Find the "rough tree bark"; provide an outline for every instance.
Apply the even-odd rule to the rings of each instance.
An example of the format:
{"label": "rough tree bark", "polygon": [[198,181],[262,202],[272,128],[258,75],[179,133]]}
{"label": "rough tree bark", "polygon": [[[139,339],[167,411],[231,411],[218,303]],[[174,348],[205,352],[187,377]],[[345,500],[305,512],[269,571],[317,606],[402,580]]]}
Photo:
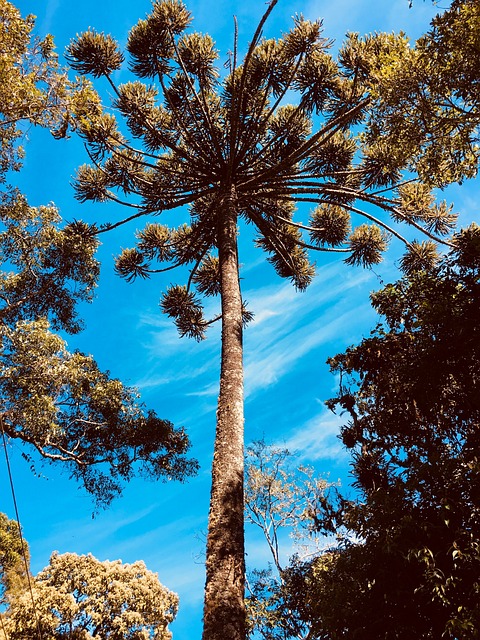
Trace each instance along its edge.
{"label": "rough tree bark", "polygon": [[222,314],[222,344],[220,386],[217,415],[217,423],[212,472],[212,484],[207,542],[203,640],[246,640],[244,593],[245,574],[244,547],[244,492],[243,488],[244,466],[243,434],[244,430],[243,398],[242,306],[239,278],[237,244],[237,214],[235,202],[235,192],[232,188],[221,204],[222,209],[217,234],[221,280]]}

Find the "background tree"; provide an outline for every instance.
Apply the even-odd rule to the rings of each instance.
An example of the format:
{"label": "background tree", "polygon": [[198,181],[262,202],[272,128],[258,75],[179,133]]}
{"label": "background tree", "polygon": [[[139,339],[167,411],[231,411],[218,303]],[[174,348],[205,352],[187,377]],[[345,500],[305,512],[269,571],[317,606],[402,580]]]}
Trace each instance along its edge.
{"label": "background tree", "polygon": [[321,543],[318,539],[317,532],[310,527],[311,514],[318,512],[318,505],[323,499],[329,488],[336,485],[323,478],[316,477],[312,466],[294,465],[295,455],[287,449],[268,445],[263,440],[252,443],[246,450],[245,493],[246,521],[260,528],[267,543],[273,563],[278,573],[282,573],[282,564],[285,559],[281,557],[280,546],[281,532],[287,530],[290,538],[298,550],[307,555],[317,550]]}
{"label": "background tree", "polygon": [[[181,334],[201,339],[212,320],[205,319],[199,295],[220,295],[222,331],[221,369],[207,547],[204,619],[204,640],[245,638],[243,508],[243,398],[242,325],[248,318],[240,292],[237,229],[239,222],[251,223],[257,231],[257,241],[280,276],[290,278],[298,289],[305,289],[315,272],[307,250],[342,251],[348,264],[378,264],[391,234],[404,240],[388,220],[408,223],[431,238],[449,233],[455,218],[446,204],[436,205],[428,189],[410,178],[404,183],[397,166],[393,172],[376,147],[362,146],[361,138],[349,130],[361,122],[370,103],[369,87],[359,76],[364,60],[349,43],[337,62],[328,54],[329,42],[322,36],[320,21],[310,22],[297,15],[290,31],[278,39],[262,39],[263,26],[277,2],[273,0],[261,20],[241,64],[238,59],[236,35],[224,78],[215,65],[218,55],[211,37],[188,31],[191,15],[179,0],[154,1],[152,12],[131,29],[126,46],[135,80],[117,86],[114,81],[125,57],[112,37],[89,30],[70,44],[67,57],[74,71],[105,79],[114,96],[111,112],[101,109],[99,98],[77,115],[76,126],[85,140],[92,163],[79,169],[76,186],[79,201],[112,201],[127,205],[132,215],[93,228],[93,233],[102,233],[127,222],[190,205],[189,226],[182,221],[172,229],[151,219],[137,234],[137,247],[123,251],[116,263],[118,273],[130,280],[182,266],[188,267],[187,285],[170,285],[160,307],[173,318]],[[383,36],[370,56],[394,63],[409,50],[405,37]],[[412,266],[435,260],[436,254],[432,241],[407,243]],[[308,225],[293,220],[297,203],[315,203]],[[295,106],[283,104],[294,92],[298,99]],[[116,115],[122,116],[126,128],[121,132]]]}
{"label": "background tree", "polygon": [[[384,318],[369,338],[330,360],[333,371],[341,376],[340,394],[329,403],[349,418],[340,434],[352,457],[352,473],[358,496],[354,501],[339,494],[334,502],[331,490],[327,498],[309,502],[307,524],[337,538],[331,547],[309,559],[293,557],[281,573],[281,581],[258,580],[254,601],[258,629],[265,640],[276,640],[301,637],[330,640],[380,638],[404,640],[411,638],[477,638],[480,625],[478,578],[480,571],[480,548],[478,434],[480,412],[478,310],[480,291],[480,228],[474,225],[456,236],[455,249],[434,269],[416,272],[372,295],[373,305]],[[263,485],[263,491],[268,492],[268,480]]]}
{"label": "background tree", "polygon": [[8,610],[3,616],[4,629],[11,640],[37,639],[40,633],[43,638],[90,640],[100,638],[104,640],[169,640],[172,636],[167,626],[174,620],[178,606],[178,596],[163,586],[159,581],[157,575],[147,569],[141,560],[128,565],[119,561],[100,561],[91,555],[80,556],[73,553],[60,554],[54,553],[50,559],[50,564],[33,579],[33,588],[11,598]]}
{"label": "background tree", "polygon": [[[433,19],[430,31],[420,38],[402,57],[401,63],[380,57],[372,68],[371,51],[378,47],[381,51],[382,34],[359,39],[358,34],[350,35],[350,43],[363,60],[360,73],[371,87],[373,109],[367,136],[367,144],[382,154],[391,171],[404,166],[405,161],[428,183],[439,186],[477,176],[479,153],[480,96],[480,76],[477,62],[480,50],[480,8],[477,0],[454,0],[448,9]],[[395,148],[393,155],[388,152]]]}
{"label": "background tree", "polygon": [[196,463],[184,456],[190,444],[183,429],[175,429],[171,423],[160,418],[140,404],[136,391],[123,386],[120,381],[100,371],[92,357],[78,352],[70,353],[61,337],[50,330],[49,320],[54,328],[74,332],[81,328],[74,306],[81,300],[90,300],[98,275],[98,264],[94,257],[97,241],[88,234],[82,234],[83,226],[74,224],[59,228],[60,217],[54,207],[30,208],[24,198],[15,192],[0,204],[0,248],[3,269],[0,273],[0,332],[2,343],[0,359],[0,424],[3,435],[18,440],[35,449],[44,459],[61,463],[92,493],[99,504],[107,504],[121,490],[122,482],[129,479],[136,469],[151,477],[183,479],[196,470]]}
{"label": "background tree", "polygon": [[4,182],[8,171],[19,170],[24,151],[20,143],[27,127],[36,125],[49,128],[55,136],[65,136],[68,126],[69,105],[71,101],[79,104],[88,94],[88,82],[70,82],[64,69],[60,67],[55,51],[53,38],[49,35],[42,39],[35,36],[33,32],[35,22],[33,16],[22,17],[20,11],[11,3],[6,0],[0,0],[0,182]]}
{"label": "background tree", "polygon": [[11,594],[26,589],[27,576],[29,571],[30,561],[28,545],[23,539],[17,522],[8,518],[5,513],[0,513],[0,603],[3,605]]}
{"label": "background tree", "polygon": [[[93,358],[80,353],[69,353],[64,340],[49,329],[77,333],[82,327],[76,308],[81,301],[91,301],[99,275],[99,265],[94,256],[98,243],[83,224],[63,225],[57,209],[52,206],[30,207],[18,190],[7,186],[0,196],[0,334],[2,345],[0,360],[0,428],[3,436],[19,440],[33,448],[48,460],[63,463],[96,499],[97,503],[107,504],[136,470],[154,477],[183,479],[196,470],[196,462],[185,458],[189,443],[183,429],[177,429],[140,404],[137,393],[99,370]],[[67,122],[69,105],[81,110],[83,102],[89,95],[86,82],[70,83],[59,67],[51,36],[41,40],[32,37],[33,17],[22,19],[18,10],[8,2],[0,1],[0,181],[6,181],[8,171],[19,169],[22,150],[16,143],[22,132],[21,121],[54,128]]]}
{"label": "background tree", "polygon": [[[245,482],[245,496],[246,520],[260,528],[267,544],[271,561],[268,568],[249,570],[247,585],[247,611],[249,632],[255,637],[259,635],[266,640],[294,638],[311,640],[315,638],[313,620],[299,614],[299,607],[292,604],[299,590],[293,587],[293,569],[310,563],[312,557],[318,556],[325,546],[325,538],[314,526],[314,519],[333,484],[324,478],[315,477],[313,467],[295,466],[295,454],[286,449],[268,445],[262,440],[248,447],[246,453]],[[305,576],[301,574],[301,586],[305,592]],[[303,593],[305,604],[307,599]]]}

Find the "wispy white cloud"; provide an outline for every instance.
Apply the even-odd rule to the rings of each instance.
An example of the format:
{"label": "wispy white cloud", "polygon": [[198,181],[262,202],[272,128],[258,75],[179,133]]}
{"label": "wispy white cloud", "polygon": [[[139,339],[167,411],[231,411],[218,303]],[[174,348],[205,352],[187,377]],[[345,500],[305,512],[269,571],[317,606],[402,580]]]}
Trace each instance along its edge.
{"label": "wispy white cloud", "polygon": [[47,0],[43,14],[43,17],[39,25],[37,25],[42,33],[48,33],[52,31],[52,25],[54,22],[56,13],[60,5],[60,0]]}
{"label": "wispy white cloud", "polygon": [[369,303],[364,300],[357,308],[352,309],[351,300],[357,288],[364,289],[364,285],[371,277],[370,273],[363,271],[346,272],[343,263],[324,268],[307,293],[299,294],[288,284],[274,290],[270,288],[259,291],[252,296],[252,307],[260,318],[253,323],[246,336],[245,381],[247,396],[276,382],[309,352],[321,345],[332,342],[358,320],[359,315],[370,313]]}
{"label": "wispy white cloud", "polygon": [[344,422],[341,416],[333,414],[326,410],[323,411],[295,430],[289,435],[283,444],[288,449],[296,453],[299,459],[314,461],[347,459],[348,455],[338,438],[340,427]]}
{"label": "wispy white cloud", "polygon": [[[41,540],[35,541],[35,551],[32,558],[48,558],[52,551],[56,550],[62,553],[69,552],[73,550],[80,554],[85,554],[94,549],[100,560],[112,560],[121,559],[125,550],[120,544],[116,544],[112,556],[112,548],[111,541],[122,539],[125,531],[135,525],[140,525],[155,510],[155,505],[151,504],[136,510],[132,510],[127,513],[117,510],[114,517],[109,514],[102,513],[96,519],[86,519],[82,517],[74,517],[62,520],[54,526],[48,529],[48,534],[44,534]],[[69,531],[72,535],[66,536],[65,531]]]}
{"label": "wispy white cloud", "polygon": [[182,363],[181,358],[177,358],[174,362],[170,362],[162,360],[162,371],[158,373],[158,365],[154,364],[148,369],[143,374],[135,383],[135,387],[144,390],[159,387],[166,385],[171,385],[173,381],[177,384],[188,380],[192,384],[198,378],[202,376],[212,368],[212,360],[199,365],[197,360],[192,358],[189,362],[195,362],[194,366],[188,363]]}
{"label": "wispy white cloud", "polygon": [[335,338],[340,327],[350,321],[359,314],[355,311],[350,310],[341,315],[337,315],[328,322],[322,321],[320,327],[316,319],[291,332],[283,338],[262,348],[257,348],[247,362],[245,369],[246,396],[275,382],[285,373],[293,367],[295,363],[316,347],[331,341]]}

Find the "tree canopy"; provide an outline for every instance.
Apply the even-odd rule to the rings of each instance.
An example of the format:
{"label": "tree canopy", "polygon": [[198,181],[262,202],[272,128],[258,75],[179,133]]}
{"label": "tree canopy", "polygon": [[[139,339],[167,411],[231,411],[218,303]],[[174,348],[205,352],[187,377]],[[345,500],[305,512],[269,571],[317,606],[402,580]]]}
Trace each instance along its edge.
{"label": "tree canopy", "polygon": [[65,135],[68,124],[69,103],[72,99],[78,102],[85,86],[83,82],[70,82],[65,71],[59,64],[58,57],[55,51],[53,38],[50,34],[43,38],[38,38],[33,31],[35,23],[34,16],[22,17],[20,10],[7,0],[0,0],[0,183],[4,182],[8,171],[20,169],[24,151],[20,143],[25,131],[25,125],[36,125],[49,128],[55,136]]}
{"label": "tree canopy", "polygon": [[41,638],[87,640],[170,640],[172,635],[168,627],[175,617],[178,606],[178,596],[163,586],[159,581],[157,575],[148,570],[142,560],[127,565],[118,560],[101,562],[90,554],[80,556],[74,553],[53,554],[50,559],[50,564],[36,575],[31,588],[11,598],[6,613],[2,614],[2,628],[10,640],[24,640]]}
{"label": "tree canopy", "polygon": [[[434,17],[429,31],[405,50],[401,60],[385,57],[382,50],[383,33],[359,39],[358,34],[350,35],[351,45],[361,60],[359,67],[361,75],[370,86],[374,107],[367,131],[367,143],[379,154],[383,154],[385,164],[393,171],[398,170],[406,163],[428,184],[442,186],[476,176],[478,172],[480,108],[480,76],[477,62],[480,50],[480,8],[477,0],[454,0],[448,9]],[[372,65],[371,53],[376,50],[381,51],[376,63]]]}
{"label": "tree canopy", "polygon": [[[263,568],[248,567],[247,614],[249,633],[251,637],[261,637],[267,640],[285,640],[290,637],[299,640],[314,640],[316,627],[314,619],[305,615],[308,600],[306,580],[298,569],[309,563],[311,559],[321,553],[325,544],[324,537],[315,526],[315,517],[333,486],[339,486],[324,477],[315,476],[314,468],[296,464],[296,455],[285,448],[268,445],[263,441],[258,441],[246,448],[245,495],[246,521],[260,527],[268,549],[268,566]],[[298,585],[294,585],[294,572],[301,574]],[[298,596],[300,588],[304,589],[302,595]],[[301,599],[305,607],[298,606]]]}
{"label": "tree canopy", "polygon": [[4,434],[31,446],[47,460],[63,463],[96,499],[99,504],[107,504],[121,489],[122,481],[129,480],[136,469],[152,477],[183,479],[196,470],[196,462],[185,457],[189,444],[186,434],[139,403],[138,393],[100,371],[93,358],[78,352],[70,353],[64,340],[50,330],[50,321],[54,328],[75,332],[80,329],[75,306],[80,299],[90,299],[98,274],[98,264],[94,257],[97,242],[91,235],[79,233],[75,224],[59,228],[60,217],[54,206],[30,208],[24,198],[15,192],[0,205],[2,270],[0,274],[0,331],[2,342],[0,387],[1,427]]}
{"label": "tree canopy", "polygon": [[[407,245],[402,267],[412,283],[418,274],[446,283],[446,266],[439,264],[435,240],[451,246],[455,217],[446,203],[436,203],[430,187],[475,175],[478,158],[477,3],[457,0],[413,49],[403,35],[350,36],[335,60],[320,23],[295,16],[292,28],[279,39],[263,39],[263,27],[278,0],[270,2],[241,62],[236,33],[225,74],[217,67],[218,53],[211,38],[189,30],[192,16],[179,0],[156,0],[150,14],[131,29],[126,48],[135,81],[116,84],[125,56],[113,39],[92,29],[71,42],[67,56],[74,71],[107,80],[115,96],[107,109],[86,81],[71,86],[58,66],[51,38],[31,40],[32,19],[23,20],[10,3],[2,2],[0,80],[3,180],[7,168],[19,168],[20,120],[51,127],[59,137],[72,125],[84,137],[91,162],[78,171],[76,190],[79,201],[111,201],[130,207],[128,216],[90,226],[78,221],[62,227],[54,207],[31,208],[19,193],[2,194],[2,266],[0,297],[2,348],[0,389],[2,433],[34,446],[46,459],[61,461],[100,501],[108,502],[137,466],[150,475],[182,478],[195,470],[195,463],[184,458],[188,443],[185,433],[141,406],[135,392],[100,371],[91,357],[67,351],[66,343],[49,329],[77,332],[81,326],[74,306],[78,300],[90,300],[99,274],[94,254],[98,235],[145,215],[147,224],[136,234],[136,247],[124,250],[116,261],[117,273],[131,281],[182,266],[186,284],[171,284],[161,299],[161,309],[174,320],[180,334],[202,339],[212,321],[222,321],[222,361],[208,539],[204,639],[245,637],[243,519],[243,407],[242,329],[251,316],[242,300],[239,281],[238,224],[255,227],[256,241],[278,274],[303,291],[315,274],[312,251],[339,252],[348,265],[377,265],[392,236]],[[475,544],[467,537],[477,524],[461,515],[446,565],[436,535],[452,528],[450,513],[469,488],[454,480],[436,508],[422,503],[423,491],[445,488],[432,470],[474,475],[476,462],[463,445],[476,439],[464,425],[473,417],[455,413],[469,394],[459,392],[456,376],[432,381],[424,395],[414,393],[428,371],[425,361],[418,363],[417,378],[408,379],[411,354],[401,364],[394,349],[386,384],[342,393],[336,401],[353,417],[342,433],[345,445],[355,450],[354,471],[368,508],[342,501],[336,512],[329,508],[324,526],[343,526],[363,541],[282,573],[281,605],[322,621],[354,601],[343,624],[370,633],[410,633],[405,622],[413,611],[422,633],[472,633],[479,615],[474,603],[456,596],[459,583],[476,596],[468,570],[475,574]],[[416,538],[425,544],[393,554],[391,537],[383,538],[381,514],[390,504],[382,482],[427,523]],[[472,229],[457,238],[449,274],[465,275],[478,232]],[[381,365],[359,349],[331,363],[346,374]],[[384,598],[383,623],[378,623],[378,599],[392,573],[405,577],[394,599]],[[388,402],[399,404],[403,441],[387,437]],[[189,214],[172,227],[157,223],[155,215],[188,204]],[[396,290],[375,300],[390,321],[395,307],[400,313]],[[202,296],[219,296],[222,308],[214,318],[204,318]],[[317,594],[329,583],[335,606],[319,612]],[[305,575],[313,586],[287,601],[290,586]],[[415,330],[429,319],[419,315],[412,323],[410,341],[429,352]],[[402,543],[408,544],[411,523],[400,521]],[[360,421],[377,413],[379,420],[357,432]],[[430,393],[437,393],[442,403],[429,409]],[[372,579],[370,571],[376,565],[389,568]],[[342,579],[350,572],[355,578],[342,590]],[[438,358],[448,369],[454,354]],[[458,298],[466,282],[454,281]],[[397,395],[388,397],[390,375]],[[434,294],[447,305],[441,287]],[[415,443],[420,433],[425,441],[419,449]],[[308,222],[300,218],[311,204]],[[92,627],[71,632],[85,636]],[[455,467],[454,454],[466,461]],[[310,638],[324,627],[311,627]],[[473,362],[464,381],[475,372]],[[295,105],[284,104],[294,94]]]}

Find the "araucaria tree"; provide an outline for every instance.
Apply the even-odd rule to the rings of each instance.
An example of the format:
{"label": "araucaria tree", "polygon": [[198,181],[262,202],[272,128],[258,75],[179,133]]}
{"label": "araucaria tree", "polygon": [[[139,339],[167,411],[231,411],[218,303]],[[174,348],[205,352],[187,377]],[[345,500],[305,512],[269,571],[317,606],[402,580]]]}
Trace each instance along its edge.
{"label": "araucaria tree", "polygon": [[[428,188],[414,180],[402,181],[400,167],[393,165],[378,146],[367,148],[350,128],[359,125],[376,98],[372,90],[376,77],[367,71],[398,66],[409,45],[404,37],[379,36],[360,45],[354,39],[346,44],[336,62],[328,52],[329,43],[322,35],[320,21],[311,22],[297,15],[290,30],[277,40],[261,37],[267,19],[278,0],[270,2],[241,62],[238,58],[236,33],[224,78],[215,65],[218,55],[211,37],[188,30],[192,17],[180,0],[156,0],[151,13],[131,29],[126,46],[130,69],[137,79],[116,85],[125,56],[111,36],[90,30],[71,42],[67,56],[74,71],[106,80],[114,96],[111,111],[102,107],[100,97],[91,100],[90,108],[71,115],[85,140],[92,164],[81,167],[75,184],[80,201],[112,201],[128,205],[130,215],[89,229],[92,235],[145,216],[147,225],[137,232],[137,246],[123,251],[116,261],[117,272],[129,281],[184,265],[190,270],[186,285],[172,285],[164,294],[160,306],[175,322],[181,335],[202,339],[211,320],[204,318],[200,295],[220,295],[222,332],[221,370],[207,547],[203,640],[245,639],[243,500],[243,398],[242,329],[249,316],[240,292],[237,230],[240,222],[255,226],[258,243],[279,275],[290,279],[299,290],[305,289],[315,274],[309,251],[343,251],[347,265],[378,264],[391,236],[402,237],[387,221],[407,223],[431,236],[448,233],[455,219],[446,205],[436,205]],[[433,241],[408,243],[407,266],[436,259]],[[189,205],[189,225],[182,218],[174,229],[161,224],[150,217]],[[297,204],[314,204],[308,225],[293,220]],[[284,104],[294,93],[297,97],[295,106]]]}

